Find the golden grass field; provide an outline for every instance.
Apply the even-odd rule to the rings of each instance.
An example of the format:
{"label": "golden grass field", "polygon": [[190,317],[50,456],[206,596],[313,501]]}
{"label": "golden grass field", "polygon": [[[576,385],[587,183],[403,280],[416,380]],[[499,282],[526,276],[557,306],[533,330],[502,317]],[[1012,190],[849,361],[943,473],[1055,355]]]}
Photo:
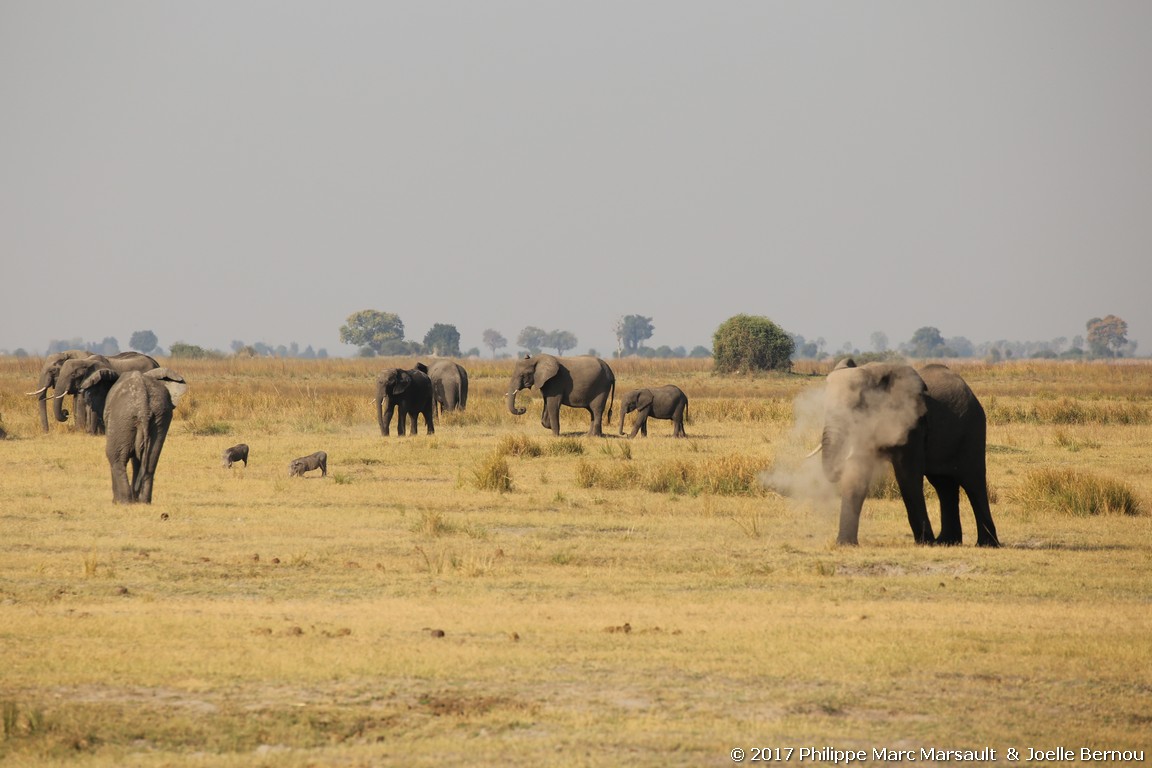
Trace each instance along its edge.
{"label": "golden grass field", "polygon": [[[563,408],[560,439],[539,425],[539,400],[521,392],[528,414],[512,417],[503,403],[512,361],[462,361],[471,374],[469,409],[445,416],[433,436],[380,437],[371,402],[376,371],[413,360],[168,360],[189,382],[164,448],[151,506],[114,506],[103,440],[56,425],[41,435],[31,397],[41,361],[0,358],[0,530],[0,762],[6,765],[157,766],[732,765],[732,748],[922,749],[1056,749],[1152,749],[1152,362],[962,364],[957,366],[989,411],[989,481],[1002,549],[976,549],[970,510],[962,508],[970,541],[954,549],[914,546],[901,502],[882,489],[866,504],[858,548],[835,547],[837,501],[820,490],[802,456],[818,442],[819,423],[806,414],[826,367],[752,379],[717,377],[700,361],[613,361],[619,390],[675,382],[690,396],[687,440],[672,440],[670,421],[650,421],[648,439],[620,439],[616,419],[607,438],[586,438],[587,412]],[[288,478],[287,462],[317,449],[328,452],[329,477]],[[249,467],[221,468],[220,451],[239,441],[252,446]],[[784,497],[759,485],[760,472],[794,479],[795,495]],[[1102,509],[1077,509],[1099,484]]]}

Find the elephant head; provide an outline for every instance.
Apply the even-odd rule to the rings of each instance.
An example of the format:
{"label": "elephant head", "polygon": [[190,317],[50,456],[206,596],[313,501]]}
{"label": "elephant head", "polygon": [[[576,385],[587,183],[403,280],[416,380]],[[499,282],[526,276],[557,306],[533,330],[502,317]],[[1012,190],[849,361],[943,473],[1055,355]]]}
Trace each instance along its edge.
{"label": "elephant head", "polygon": [[26,394],[38,396],[37,403],[42,431],[47,432],[49,428],[47,416],[47,391],[55,387],[62,364],[68,360],[88,357],[90,353],[83,350],[70,350],[52,354],[44,361],[38,382],[38,389]]}
{"label": "elephant head", "polygon": [[[67,394],[76,395],[81,394],[81,383],[96,371],[101,369],[110,368],[108,358],[100,355],[91,355],[86,357],[66,360],[61,365],[58,373],[55,387],[54,410],[55,419],[59,422],[67,421],[68,413],[62,406],[62,400]],[[92,425],[92,431],[98,431],[102,421],[98,416]]]}
{"label": "elephant head", "polygon": [[906,445],[912,433],[922,422],[926,413],[924,382],[912,367],[901,364],[877,363],[858,368],[850,358],[840,362],[827,378],[825,397],[825,423],[821,444],[823,468],[830,482],[840,483],[847,471],[851,472],[853,485],[863,483],[865,492],[875,467],[891,449]]}
{"label": "elephant head", "polygon": [[521,415],[525,414],[525,409],[517,407],[515,401],[517,393],[522,390],[534,387],[542,390],[545,384],[560,372],[560,364],[557,358],[551,355],[543,354],[535,357],[527,356],[518,360],[511,378],[506,396],[508,411],[514,415]]}
{"label": "elephant head", "polygon": [[621,419],[619,433],[624,434],[626,418],[629,413],[644,408],[651,408],[653,401],[653,392],[649,389],[641,389],[627,392],[622,398],[621,415]]}

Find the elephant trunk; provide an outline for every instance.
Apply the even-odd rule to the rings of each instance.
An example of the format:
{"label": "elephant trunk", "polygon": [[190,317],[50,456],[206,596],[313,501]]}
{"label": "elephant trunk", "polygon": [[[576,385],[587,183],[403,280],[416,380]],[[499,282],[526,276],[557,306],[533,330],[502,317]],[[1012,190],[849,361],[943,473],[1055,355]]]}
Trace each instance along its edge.
{"label": "elephant trunk", "polygon": [[47,393],[46,388],[39,393],[37,405],[41,427],[43,432],[46,433],[49,431],[49,426],[47,416]]}
{"label": "elephant trunk", "polygon": [[827,425],[823,431],[820,449],[822,464],[825,475],[830,482],[839,483],[847,461],[852,456],[852,450],[845,435],[841,431]]}
{"label": "elephant trunk", "polygon": [[517,416],[522,415],[526,412],[526,409],[517,407],[515,402],[517,394],[519,390],[511,388],[507,394],[507,406],[510,413]]}
{"label": "elephant trunk", "polygon": [[619,434],[623,435],[625,431],[625,427],[626,417],[629,411],[626,405],[622,405],[620,412],[620,419]]}
{"label": "elephant trunk", "polygon": [[387,395],[381,393],[375,398],[375,402],[378,424],[382,435],[388,435],[387,426],[383,417],[383,410],[386,405]]}
{"label": "elephant trunk", "polygon": [[58,391],[53,399],[53,404],[54,414],[56,421],[61,422],[67,421],[68,415],[68,411],[63,408],[63,400],[68,390]]}

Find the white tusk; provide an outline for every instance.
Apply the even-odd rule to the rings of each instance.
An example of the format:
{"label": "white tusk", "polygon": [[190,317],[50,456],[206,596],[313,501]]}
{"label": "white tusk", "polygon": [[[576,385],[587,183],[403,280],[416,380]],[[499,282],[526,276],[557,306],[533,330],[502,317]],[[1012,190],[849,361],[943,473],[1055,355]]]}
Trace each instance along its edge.
{"label": "white tusk", "polygon": [[805,459],[810,458],[814,456],[822,450],[822,442],[814,449],[804,457]]}
{"label": "white tusk", "polygon": [[61,399],[65,397],[68,393],[66,392],[62,392],[54,397],[54,399]]}
{"label": "white tusk", "polygon": [[45,386],[40,389],[36,391],[25,393],[28,395],[39,395],[45,393],[49,386]]}

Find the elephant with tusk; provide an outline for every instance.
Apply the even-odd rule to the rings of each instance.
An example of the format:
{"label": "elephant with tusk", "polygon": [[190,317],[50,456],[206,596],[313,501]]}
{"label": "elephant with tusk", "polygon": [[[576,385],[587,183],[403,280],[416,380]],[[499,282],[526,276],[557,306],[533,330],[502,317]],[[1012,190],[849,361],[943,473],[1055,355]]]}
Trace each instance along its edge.
{"label": "elephant with tusk", "polygon": [[506,395],[508,411],[514,415],[522,415],[526,409],[516,407],[516,396],[522,390],[535,387],[544,397],[541,425],[558,436],[560,432],[560,405],[585,409],[590,413],[591,421],[588,436],[603,436],[603,420],[607,408],[607,420],[611,425],[615,385],[614,373],[605,361],[595,356],[582,356],[566,358],[543,354],[534,357],[530,356],[517,360]]}
{"label": "elephant with tusk", "polygon": [[[1000,545],[991,513],[986,482],[986,415],[978,399],[961,377],[943,365],[931,364],[918,371],[905,364],[871,363],[858,367],[851,359],[844,360],[828,375],[825,390],[825,422],[821,444],[810,456],[821,453],[825,476],[840,487],[841,505],[838,544],[857,545],[861,510],[876,465],[886,461],[891,463],[916,543],[957,545],[963,542],[958,495],[963,488],[974,510],[978,546],[996,547]],[[922,489],[925,477],[934,486],[940,501],[940,536],[934,536]]]}

